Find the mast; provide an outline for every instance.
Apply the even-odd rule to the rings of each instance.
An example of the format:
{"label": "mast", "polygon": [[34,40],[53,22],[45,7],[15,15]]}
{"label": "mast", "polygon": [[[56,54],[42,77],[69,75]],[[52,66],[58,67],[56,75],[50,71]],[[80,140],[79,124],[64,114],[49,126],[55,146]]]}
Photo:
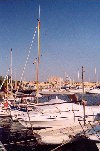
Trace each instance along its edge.
{"label": "mast", "polygon": [[95,76],[96,86],[97,84],[97,71],[95,66]]}
{"label": "mast", "polygon": [[39,82],[39,71],[40,57],[40,4],[39,6],[39,13],[38,26],[38,58],[36,59],[38,59],[36,64],[37,72],[36,76],[37,86],[37,97],[36,95],[37,99],[37,104],[38,102],[38,97],[39,85],[38,86]]}
{"label": "mast", "polygon": [[84,95],[84,69],[82,65],[82,91]]}
{"label": "mast", "polygon": [[84,116],[83,114],[84,125],[84,127],[86,123],[85,120],[86,115],[85,114],[85,108],[86,102],[87,101],[83,100],[84,88],[84,67],[82,65],[82,92],[83,90],[82,99],[83,108],[83,112]]}
{"label": "mast", "polygon": [[79,68],[78,70],[78,74],[77,72],[78,76],[78,82],[80,77],[79,70]]}
{"label": "mast", "polygon": [[16,70],[15,72],[15,90],[17,90],[17,85],[16,74]]}
{"label": "mast", "polygon": [[11,69],[10,67],[11,75],[11,95],[12,93],[12,47],[11,50]]}
{"label": "mast", "polygon": [[7,76],[7,101],[8,99],[8,74]]}
{"label": "mast", "polygon": [[38,63],[40,63],[40,4],[39,6],[39,13],[38,26]]}

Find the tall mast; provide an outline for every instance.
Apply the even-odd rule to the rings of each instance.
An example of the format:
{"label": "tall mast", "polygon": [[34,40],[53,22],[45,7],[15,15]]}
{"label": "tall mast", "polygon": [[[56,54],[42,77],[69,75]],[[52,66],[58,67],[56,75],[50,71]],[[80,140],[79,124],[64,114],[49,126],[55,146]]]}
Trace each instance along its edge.
{"label": "tall mast", "polygon": [[10,67],[11,75],[11,95],[12,93],[12,47],[11,50],[11,69]]}
{"label": "tall mast", "polygon": [[8,99],[8,74],[7,76],[7,101]]}
{"label": "tall mast", "polygon": [[82,65],[82,91],[84,95],[84,69]]}
{"label": "tall mast", "polygon": [[78,82],[80,77],[79,70],[78,68],[78,70]]}
{"label": "tall mast", "polygon": [[38,25],[38,55],[37,66],[36,64],[37,68],[37,77],[36,75],[37,81],[36,79],[37,83],[37,104],[38,102],[38,95],[39,85],[38,87],[39,79],[39,71],[40,57],[40,4],[39,7],[39,12]]}
{"label": "tall mast", "polygon": [[17,90],[17,85],[16,74],[16,69],[15,71],[15,90]]}
{"label": "tall mast", "polygon": [[97,71],[95,66],[95,79],[97,85]]}
{"label": "tall mast", "polygon": [[[83,115],[84,113],[83,117],[84,125],[85,127],[86,122],[84,121],[86,121],[85,117],[86,118],[85,112],[85,108],[86,102],[87,101],[83,100],[83,96],[82,94],[82,98],[83,110]],[[82,85],[83,95],[84,93],[84,69],[82,65]]]}
{"label": "tall mast", "polygon": [[39,13],[38,26],[38,65],[40,62],[40,4],[39,6]]}

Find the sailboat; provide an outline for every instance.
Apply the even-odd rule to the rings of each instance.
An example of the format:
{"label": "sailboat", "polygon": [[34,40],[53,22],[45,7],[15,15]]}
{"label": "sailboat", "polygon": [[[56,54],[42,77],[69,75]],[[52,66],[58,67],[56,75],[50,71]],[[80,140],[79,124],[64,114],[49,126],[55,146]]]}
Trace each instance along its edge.
{"label": "sailboat", "polygon": [[[36,66],[37,66],[36,74],[37,88],[37,93],[36,97],[37,101],[35,105],[34,103],[35,112],[34,110],[29,112],[28,113],[26,117],[26,114],[24,115],[19,119],[18,119],[21,124],[26,127],[61,127],[66,127],[66,126],[70,127],[72,123],[72,125],[79,125],[79,121],[77,120],[81,120],[83,124],[84,123],[83,119],[84,119],[83,109],[83,105],[80,105],[71,103],[67,103],[66,101],[58,99],[58,97],[55,98],[57,99],[54,99],[48,102],[44,103],[39,103],[38,101],[39,83],[39,73],[40,55],[40,5],[39,7],[39,11],[38,28],[38,57]],[[93,122],[94,118],[94,114],[97,114],[98,110],[92,111],[91,108],[87,107],[86,106],[87,114],[87,121],[90,120],[92,120]],[[84,89],[83,80],[82,78],[82,83],[83,91],[84,93]],[[83,72],[83,66],[82,68],[82,74]],[[93,116],[89,116],[92,115],[93,115]]]}
{"label": "sailboat", "polygon": [[100,94],[100,89],[99,88],[95,88],[93,89],[88,91],[88,93],[95,94]]}
{"label": "sailboat", "polygon": [[[84,114],[83,105],[76,104],[72,103],[69,103],[63,100],[60,99],[59,100],[57,96],[56,99],[53,99],[48,102],[34,105],[34,110],[29,112],[27,116],[22,116],[19,120],[20,123],[25,127],[46,127],[44,128],[49,127],[67,127],[65,126],[70,127],[72,123],[72,125],[79,125],[79,119],[84,125]],[[85,109],[85,121],[87,124],[89,120],[90,121],[94,122],[94,119],[97,114],[98,112],[99,114],[100,106],[94,107],[96,106],[86,106]]]}

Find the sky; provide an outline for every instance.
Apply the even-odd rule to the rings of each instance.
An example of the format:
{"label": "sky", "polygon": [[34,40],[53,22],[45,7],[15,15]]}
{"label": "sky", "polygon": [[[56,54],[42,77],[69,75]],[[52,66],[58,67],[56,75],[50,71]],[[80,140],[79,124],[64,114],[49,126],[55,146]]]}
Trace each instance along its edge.
{"label": "sky", "polygon": [[[39,81],[45,81],[51,76],[61,76],[63,79],[67,75],[76,81],[81,81],[81,67],[84,66],[84,81],[93,81],[100,80],[100,0],[0,0],[0,75],[6,76],[7,72],[10,67],[10,49],[12,48],[13,75],[13,79],[21,80],[19,79],[31,81],[35,80],[35,64],[32,64],[37,56],[37,49],[38,51],[37,42],[37,31],[35,35],[33,44],[30,50],[30,46],[37,26],[39,4],[41,9],[40,22],[40,40],[41,54],[39,70]],[[25,64],[29,51],[30,53],[24,72],[23,77],[22,75]],[[80,77],[78,80],[77,73],[79,69]],[[95,72],[95,67],[96,69],[96,75]]]}

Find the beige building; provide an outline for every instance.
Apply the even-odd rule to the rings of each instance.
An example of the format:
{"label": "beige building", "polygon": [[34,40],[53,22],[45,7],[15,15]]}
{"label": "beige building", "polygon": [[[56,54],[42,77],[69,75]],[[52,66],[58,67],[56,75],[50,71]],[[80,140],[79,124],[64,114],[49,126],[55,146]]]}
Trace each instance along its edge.
{"label": "beige building", "polygon": [[63,78],[55,76],[52,76],[48,78],[48,82],[54,86],[55,87],[60,87],[64,85],[64,81]]}

